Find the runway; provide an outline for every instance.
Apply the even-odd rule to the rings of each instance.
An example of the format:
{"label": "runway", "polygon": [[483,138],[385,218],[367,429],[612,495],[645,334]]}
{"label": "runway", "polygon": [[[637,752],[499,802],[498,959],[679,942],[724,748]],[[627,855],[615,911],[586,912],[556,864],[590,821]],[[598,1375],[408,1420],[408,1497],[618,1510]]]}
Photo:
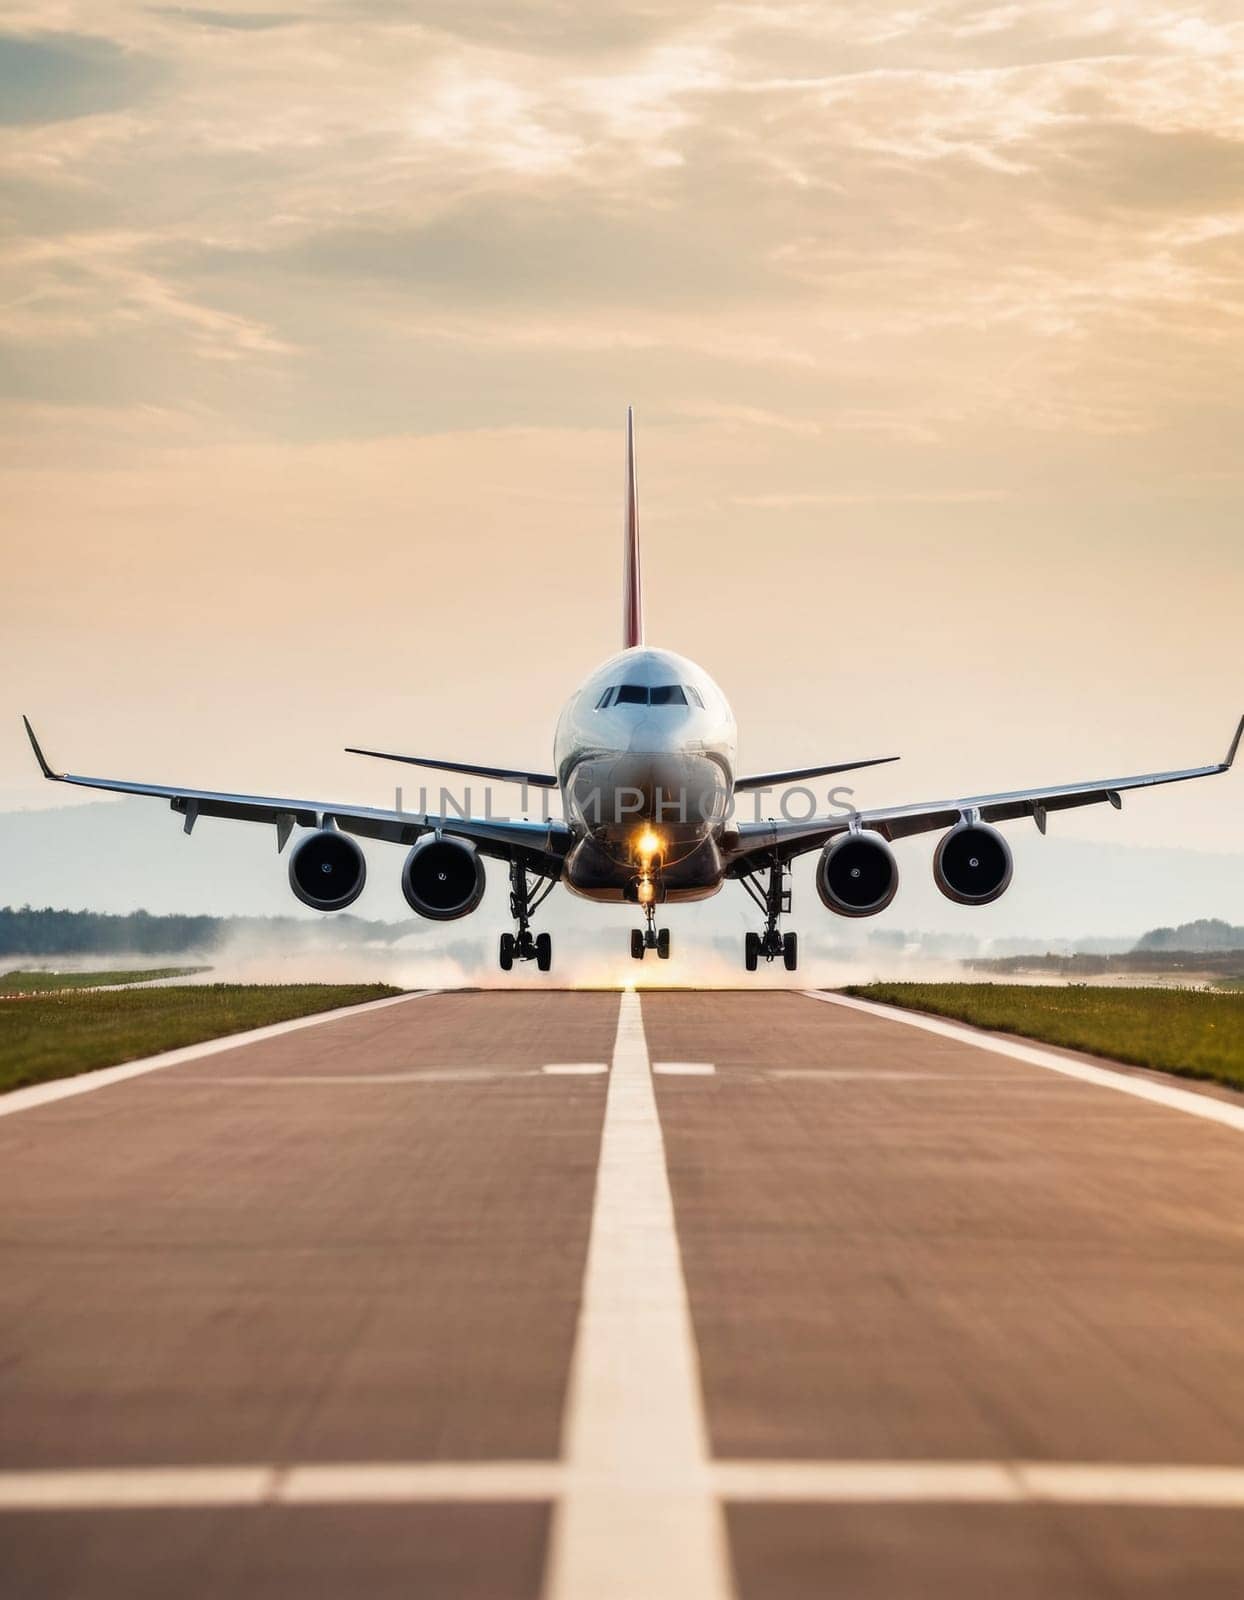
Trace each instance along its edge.
{"label": "runway", "polygon": [[113,1079],[0,1115],[0,1590],[6,1598],[411,1595],[449,1600],[855,1600],[1239,1595],[1244,1550],[1244,1142],[1239,1103],[1072,1057],[900,1020],[790,992],[463,992],[416,996]]}

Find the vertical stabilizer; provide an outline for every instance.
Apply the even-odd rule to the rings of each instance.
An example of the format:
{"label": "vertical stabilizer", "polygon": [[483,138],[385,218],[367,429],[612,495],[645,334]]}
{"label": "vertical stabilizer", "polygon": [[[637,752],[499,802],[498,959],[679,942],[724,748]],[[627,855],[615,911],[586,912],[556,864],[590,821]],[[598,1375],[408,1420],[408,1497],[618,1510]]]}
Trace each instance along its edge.
{"label": "vertical stabilizer", "polygon": [[636,475],[634,445],[633,412],[628,406],[626,430],[626,468],[624,534],[623,648],[642,645],[644,637]]}

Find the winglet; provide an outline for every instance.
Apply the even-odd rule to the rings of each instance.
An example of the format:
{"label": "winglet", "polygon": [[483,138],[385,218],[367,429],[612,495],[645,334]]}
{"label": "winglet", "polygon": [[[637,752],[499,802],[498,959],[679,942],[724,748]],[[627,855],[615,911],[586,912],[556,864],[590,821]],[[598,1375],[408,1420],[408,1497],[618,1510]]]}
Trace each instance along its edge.
{"label": "winglet", "polygon": [[53,770],[47,761],[28,718],[23,714],[23,722],[31,745],[44,777],[49,780],[60,781],[63,775]]}
{"label": "winglet", "polygon": [[628,405],[626,429],[626,472],[624,526],[624,586],[623,605],[624,611],[623,648],[642,646],[644,638],[636,476],[634,446],[633,411]]}
{"label": "winglet", "polygon": [[1235,732],[1223,765],[1223,770],[1230,770],[1241,742],[1241,738],[1244,733],[1244,716],[1241,716]]}

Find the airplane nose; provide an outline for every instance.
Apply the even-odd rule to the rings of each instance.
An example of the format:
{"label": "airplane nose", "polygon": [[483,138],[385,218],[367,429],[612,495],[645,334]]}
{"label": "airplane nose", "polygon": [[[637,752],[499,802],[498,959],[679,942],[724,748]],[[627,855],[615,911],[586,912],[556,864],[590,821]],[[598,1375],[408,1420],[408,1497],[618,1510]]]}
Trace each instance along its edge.
{"label": "airplane nose", "polygon": [[670,707],[662,709],[659,715],[649,715],[638,720],[632,728],[628,742],[628,752],[638,755],[659,755],[675,753],[682,750],[686,737],[687,725],[691,717],[690,707]]}

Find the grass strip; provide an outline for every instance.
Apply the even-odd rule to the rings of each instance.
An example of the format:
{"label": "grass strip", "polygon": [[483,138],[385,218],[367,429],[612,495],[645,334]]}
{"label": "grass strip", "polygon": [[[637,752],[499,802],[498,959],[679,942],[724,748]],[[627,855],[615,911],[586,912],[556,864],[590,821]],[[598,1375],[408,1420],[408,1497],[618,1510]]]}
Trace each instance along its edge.
{"label": "grass strip", "polygon": [[844,988],[848,995],[967,1022],[994,1031],[1015,1034],[1131,1064],[1244,1089],[1244,995],[1191,989],[951,983],[875,983]]}
{"label": "grass strip", "polygon": [[0,1092],[108,1066],[262,1026],[398,994],[402,990],[383,984],[240,985],[240,983],[95,992],[79,989],[0,1000]]}
{"label": "grass strip", "polygon": [[192,975],[209,969],[201,966],[171,966],[148,969],[125,969],[90,971],[56,971],[32,969],[15,969],[0,975],[0,998],[18,994],[44,993],[62,990],[144,982]]}

